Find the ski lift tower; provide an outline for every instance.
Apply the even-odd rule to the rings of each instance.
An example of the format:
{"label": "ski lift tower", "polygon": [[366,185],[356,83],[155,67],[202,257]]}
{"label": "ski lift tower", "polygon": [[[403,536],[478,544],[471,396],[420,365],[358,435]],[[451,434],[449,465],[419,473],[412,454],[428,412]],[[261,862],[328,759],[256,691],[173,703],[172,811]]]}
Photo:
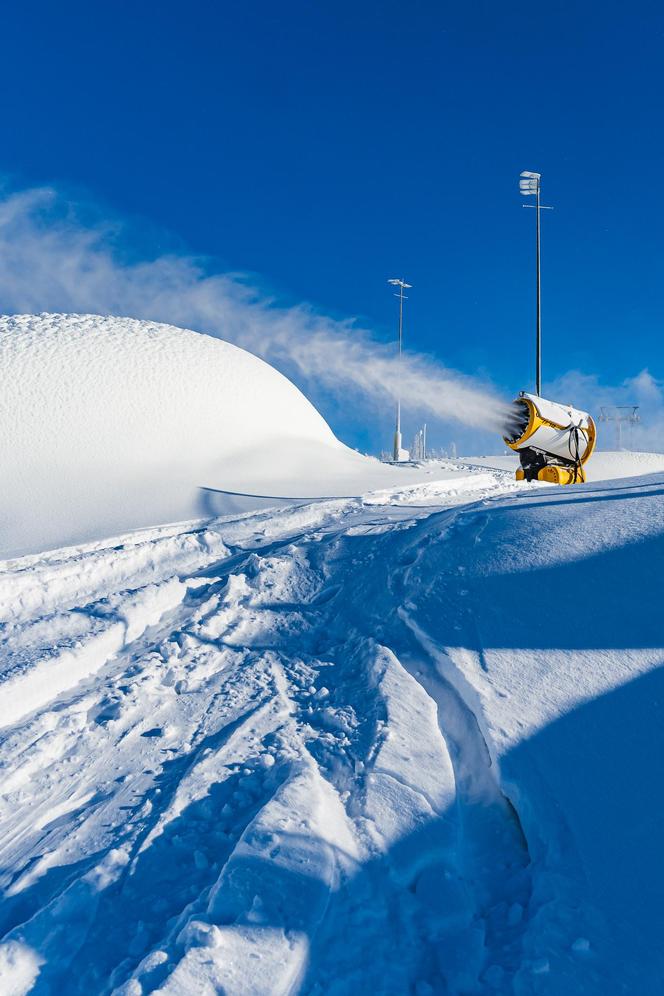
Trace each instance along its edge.
{"label": "ski lift tower", "polygon": [[[395,295],[399,300],[398,352],[399,362],[400,367],[402,352],[403,330],[403,302],[406,298],[404,294],[404,289],[408,289],[412,287],[402,279],[396,278],[388,279],[388,283],[400,289]],[[402,449],[401,416],[400,397],[398,397],[396,408],[396,423],[393,447],[393,460],[398,463],[401,459]]]}
{"label": "ski lift tower", "polygon": [[632,446],[632,427],[641,422],[638,405],[626,405],[622,406],[604,406],[600,407],[599,422],[614,422],[615,428],[616,450],[622,450],[622,426],[627,424],[629,433],[629,445]]}

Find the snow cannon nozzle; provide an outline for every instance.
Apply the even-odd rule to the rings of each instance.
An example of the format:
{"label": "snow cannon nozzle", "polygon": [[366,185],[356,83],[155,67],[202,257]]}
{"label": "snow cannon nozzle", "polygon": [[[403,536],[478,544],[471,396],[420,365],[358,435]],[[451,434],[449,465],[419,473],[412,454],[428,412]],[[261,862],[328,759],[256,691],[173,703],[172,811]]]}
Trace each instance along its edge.
{"label": "snow cannon nozzle", "polygon": [[596,440],[596,426],[590,415],[573,407],[544,399],[536,395],[521,392],[520,396],[513,401],[510,414],[507,419],[503,438],[506,444],[519,454],[520,466],[516,473],[516,480],[538,480],[561,485],[585,482],[584,465],[592,453]]}

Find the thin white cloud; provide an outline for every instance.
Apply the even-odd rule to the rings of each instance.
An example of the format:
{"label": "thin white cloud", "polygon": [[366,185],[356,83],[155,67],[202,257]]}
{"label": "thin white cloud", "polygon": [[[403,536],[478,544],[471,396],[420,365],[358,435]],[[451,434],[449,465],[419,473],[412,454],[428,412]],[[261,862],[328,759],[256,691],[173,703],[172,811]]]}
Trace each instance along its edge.
{"label": "thin white cloud", "polygon": [[207,261],[175,254],[135,262],[121,258],[122,232],[117,225],[82,221],[82,211],[49,188],[38,188],[8,194],[0,203],[0,306],[8,313],[51,311],[124,315],[166,322],[225,338],[265,358],[302,385],[315,402],[320,391],[384,405],[400,395],[404,406],[443,422],[499,432],[507,407],[495,391],[471,378],[449,370],[426,356],[407,353],[399,365],[393,345],[385,346],[353,322],[332,320],[306,305],[283,308],[235,275],[209,272]]}
{"label": "thin white cloud", "polygon": [[[49,187],[8,193],[0,202],[0,310],[9,313],[52,311],[125,315],[180,325],[231,341],[260,355],[298,383],[323,410],[335,406],[347,424],[355,411],[358,428],[372,410],[373,418],[385,424],[385,413],[398,395],[411,418],[430,418],[437,427],[437,442],[454,434],[462,452],[479,448],[501,449],[500,434],[509,407],[494,388],[447,368],[427,356],[407,353],[399,365],[393,343],[385,345],[353,321],[339,321],[321,314],[306,304],[284,308],[237,274],[211,272],[210,261],[175,253],[139,260],[127,258],[128,236],[123,226],[65,198]],[[596,375],[572,371],[545,386],[545,395],[598,414],[602,405],[639,404],[642,421],[625,438],[635,449],[664,450],[664,391],[661,383],[645,370],[615,387],[602,384]],[[604,448],[614,447],[614,430],[607,424],[601,426],[600,441]]]}

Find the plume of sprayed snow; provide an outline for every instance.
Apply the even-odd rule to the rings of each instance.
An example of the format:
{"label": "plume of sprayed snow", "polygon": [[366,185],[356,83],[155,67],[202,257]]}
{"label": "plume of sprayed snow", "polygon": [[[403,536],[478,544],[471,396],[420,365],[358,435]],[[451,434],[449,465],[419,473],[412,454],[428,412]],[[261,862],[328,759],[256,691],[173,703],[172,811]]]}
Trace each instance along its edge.
{"label": "plume of sprayed snow", "polygon": [[0,304],[6,313],[51,311],[123,315],[166,322],[220,337],[243,347],[267,360],[302,384],[314,396],[322,390],[350,393],[382,403],[400,396],[403,404],[442,421],[453,421],[474,428],[501,431],[510,408],[492,390],[474,380],[447,369],[426,356],[405,353],[400,363],[392,346],[386,346],[350,321],[337,321],[319,314],[307,305],[283,307],[258,292],[235,274],[208,273],[205,261],[175,253],[137,262],[122,259],[115,248],[119,227],[82,220],[80,210],[50,189],[40,188],[9,194],[0,204]]}

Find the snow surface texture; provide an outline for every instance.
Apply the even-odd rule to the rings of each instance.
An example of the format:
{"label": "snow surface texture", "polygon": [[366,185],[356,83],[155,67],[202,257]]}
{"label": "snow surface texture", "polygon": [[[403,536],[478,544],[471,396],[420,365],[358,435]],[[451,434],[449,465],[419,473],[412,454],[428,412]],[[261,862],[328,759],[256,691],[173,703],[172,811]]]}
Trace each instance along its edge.
{"label": "snow surface texture", "polygon": [[187,994],[344,996],[363,992],[423,996],[479,993],[524,996],[653,996],[663,991],[664,865],[661,860],[664,694],[661,562],[664,551],[664,474],[558,489],[515,483],[510,472],[470,468],[451,479],[406,485],[357,499],[315,502],[142,532],[8,563],[0,579],[4,648],[0,690],[3,741],[0,747],[0,990],[1,994]]}
{"label": "snow surface texture", "polygon": [[390,484],[396,472],[351,450],[338,441],[321,416],[294,385],[266,363],[242,349],[204,335],[151,322],[94,316],[43,315],[0,317],[0,556],[12,556],[108,536],[119,531],[250,507],[252,502],[237,496],[202,491],[204,487],[272,496],[352,495]]}

